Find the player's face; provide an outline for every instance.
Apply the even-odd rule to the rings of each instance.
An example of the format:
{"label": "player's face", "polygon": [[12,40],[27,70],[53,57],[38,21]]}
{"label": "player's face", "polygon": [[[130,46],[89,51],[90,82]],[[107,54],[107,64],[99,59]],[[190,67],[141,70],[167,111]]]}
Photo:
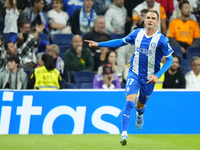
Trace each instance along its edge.
{"label": "player's face", "polygon": [[170,68],[170,69],[172,72],[177,71],[177,70],[179,67],[179,59],[177,57],[173,57],[173,63]]}
{"label": "player's face", "polygon": [[156,28],[156,27],[158,24],[159,23],[157,14],[153,12],[149,12],[146,14],[145,23],[145,27],[148,29],[152,29]]}
{"label": "player's face", "polygon": [[181,10],[180,11],[183,16],[188,17],[189,17],[191,10],[190,9],[190,5],[186,3],[184,4],[183,5],[183,6]]}

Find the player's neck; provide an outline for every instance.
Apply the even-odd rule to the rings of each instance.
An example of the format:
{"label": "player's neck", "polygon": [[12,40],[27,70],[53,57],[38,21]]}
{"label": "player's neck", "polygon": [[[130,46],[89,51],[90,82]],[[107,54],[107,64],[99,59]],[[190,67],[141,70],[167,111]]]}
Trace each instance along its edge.
{"label": "player's neck", "polygon": [[146,28],[145,31],[147,36],[151,36],[157,32],[157,29],[156,28],[150,29]]}

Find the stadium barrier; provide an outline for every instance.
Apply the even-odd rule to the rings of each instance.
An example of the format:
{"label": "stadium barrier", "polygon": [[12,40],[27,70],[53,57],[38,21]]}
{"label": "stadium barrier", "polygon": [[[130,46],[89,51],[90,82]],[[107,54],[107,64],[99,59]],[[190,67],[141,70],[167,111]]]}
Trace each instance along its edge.
{"label": "stadium barrier", "polygon": [[[102,134],[117,134],[121,133],[121,111],[123,108],[125,101],[125,94],[123,90],[112,91],[94,90],[68,90],[62,91],[59,91],[0,91],[0,134],[95,134],[93,133]],[[132,134],[200,134],[200,92],[196,91],[176,91],[154,91],[147,104],[147,108],[144,116],[145,122],[142,130],[136,130],[135,125],[135,108],[132,112],[132,118],[128,133]]]}

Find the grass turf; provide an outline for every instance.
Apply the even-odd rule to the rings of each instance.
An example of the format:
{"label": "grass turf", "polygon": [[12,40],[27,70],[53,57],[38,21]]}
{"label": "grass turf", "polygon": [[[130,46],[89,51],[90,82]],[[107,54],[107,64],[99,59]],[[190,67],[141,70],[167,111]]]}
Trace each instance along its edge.
{"label": "grass turf", "polygon": [[130,150],[184,150],[200,150],[200,134],[194,135],[180,135],[176,134],[164,135],[157,134],[153,135],[129,135],[128,146],[123,146],[119,143],[120,139],[120,135],[98,134],[87,134],[83,135],[0,135],[0,150],[119,150],[123,149]]}

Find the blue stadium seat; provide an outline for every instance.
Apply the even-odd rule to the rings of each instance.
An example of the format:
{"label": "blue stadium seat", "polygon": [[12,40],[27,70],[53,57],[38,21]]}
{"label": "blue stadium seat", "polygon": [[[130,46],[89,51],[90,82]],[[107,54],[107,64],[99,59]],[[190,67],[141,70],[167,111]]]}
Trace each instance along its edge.
{"label": "blue stadium seat", "polygon": [[16,36],[16,33],[3,33],[2,36],[2,38],[5,43],[9,41],[11,41],[11,36],[12,38],[15,34]]}
{"label": "blue stadium seat", "polygon": [[75,85],[72,83],[67,83],[67,87],[68,85],[67,89],[75,89]]}
{"label": "blue stadium seat", "polygon": [[124,35],[122,34],[109,34],[109,35],[112,40],[115,39],[119,39],[124,37]]}
{"label": "blue stadium seat", "polygon": [[53,44],[62,45],[69,45],[70,46],[72,41],[73,35],[74,34],[54,34],[53,39]]}
{"label": "blue stadium seat", "polygon": [[125,83],[121,83],[121,88],[125,88],[126,84]]}
{"label": "blue stadium seat", "polygon": [[54,34],[53,39],[53,44],[55,44],[59,46],[60,50],[60,54],[59,54],[61,57],[62,58],[64,57],[64,53],[70,46],[72,42],[73,34]]}
{"label": "blue stadium seat", "polygon": [[180,47],[172,47],[173,50],[176,55],[182,60],[183,60],[183,55]]}
{"label": "blue stadium seat", "polygon": [[60,45],[59,47],[60,51],[59,55],[64,61],[64,54],[65,52],[69,47],[65,45]]}
{"label": "blue stadium seat", "polygon": [[75,85],[73,83],[69,83],[64,80],[66,79],[62,79],[61,85],[62,83],[61,87],[62,85],[62,89],[75,89]]}
{"label": "blue stadium seat", "polygon": [[45,33],[41,34],[40,32],[39,37],[39,39],[41,39],[45,41],[49,41],[49,37],[48,34],[43,34]]}
{"label": "blue stadium seat", "polygon": [[0,22],[0,32],[2,35],[4,28],[5,24],[4,26],[4,20],[1,19]]}
{"label": "blue stadium seat", "polygon": [[76,87],[77,88],[81,88],[81,84],[84,83],[93,83],[94,76],[94,72],[90,71],[78,71],[74,72],[74,79]]}
{"label": "blue stadium seat", "polygon": [[187,50],[186,57],[189,61],[193,56],[197,56],[200,57],[200,47],[189,47]]}
{"label": "blue stadium seat", "polygon": [[191,71],[191,69],[190,64],[188,59],[183,59],[182,61],[181,59],[180,66],[180,67],[184,74],[189,73],[187,72]]}
{"label": "blue stadium seat", "polygon": [[93,89],[93,83],[82,83],[81,85],[81,89]]}

